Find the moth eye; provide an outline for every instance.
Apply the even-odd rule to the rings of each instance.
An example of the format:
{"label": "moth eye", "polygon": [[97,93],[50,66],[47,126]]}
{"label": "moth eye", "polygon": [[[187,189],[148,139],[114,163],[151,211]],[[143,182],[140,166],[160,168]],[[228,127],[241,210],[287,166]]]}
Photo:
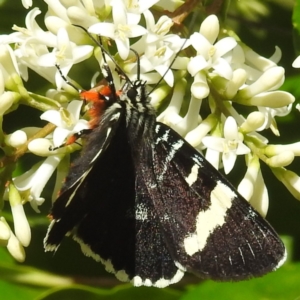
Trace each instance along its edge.
{"label": "moth eye", "polygon": [[134,88],[132,88],[128,90],[127,95],[129,99],[135,102],[136,100],[136,98],[138,94],[138,91]]}

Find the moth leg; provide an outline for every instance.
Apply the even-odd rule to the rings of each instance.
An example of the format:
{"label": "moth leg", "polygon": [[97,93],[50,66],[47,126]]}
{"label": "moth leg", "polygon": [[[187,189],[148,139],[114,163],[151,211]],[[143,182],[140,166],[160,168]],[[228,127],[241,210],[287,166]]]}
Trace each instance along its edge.
{"label": "moth leg", "polygon": [[80,138],[84,135],[90,134],[91,133],[93,129],[87,128],[89,129],[85,129],[78,131],[80,132],[75,133],[68,138],[64,143],[56,147],[52,147],[52,146],[49,147],[49,151],[54,151],[63,147],[70,145],[74,143],[77,143],[78,145],[77,140]]}

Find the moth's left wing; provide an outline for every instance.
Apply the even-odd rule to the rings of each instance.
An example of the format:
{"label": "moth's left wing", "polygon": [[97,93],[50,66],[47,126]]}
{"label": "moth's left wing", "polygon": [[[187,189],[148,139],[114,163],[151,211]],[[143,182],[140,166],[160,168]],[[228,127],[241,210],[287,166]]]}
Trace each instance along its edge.
{"label": "moth's left wing", "polygon": [[[119,126],[121,111],[117,104],[107,109],[100,122],[100,125],[93,129],[90,134],[86,137],[86,145],[81,154],[73,164],[59,195],[52,207],[50,215],[52,221],[48,229],[47,235],[44,240],[44,246],[46,251],[53,251],[57,249],[65,235],[74,229],[74,228],[85,216],[91,205],[92,200],[87,197],[89,187],[88,182],[92,176],[92,171],[95,165],[100,159],[105,161],[105,157],[108,148]],[[99,187],[96,182],[96,187]]]}
{"label": "moth's left wing", "polygon": [[156,127],[156,138],[155,143],[152,147],[152,161],[153,169],[147,169],[143,171],[143,176],[152,199],[155,211],[160,220],[161,229],[169,250],[176,264],[180,269],[189,271],[205,278],[224,281],[233,280],[241,280],[262,275],[277,268],[284,262],[286,254],[284,246],[277,234],[264,218],[260,216],[236,190],[226,178],[222,175],[174,131],[165,125],[158,123]]}

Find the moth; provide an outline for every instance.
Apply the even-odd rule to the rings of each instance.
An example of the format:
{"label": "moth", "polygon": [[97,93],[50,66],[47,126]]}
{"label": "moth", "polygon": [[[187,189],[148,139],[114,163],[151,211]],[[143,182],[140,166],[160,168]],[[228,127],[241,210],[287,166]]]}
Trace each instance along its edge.
{"label": "moth", "polygon": [[285,247],[277,234],[264,218],[259,215],[237,191],[234,186],[197,151],[172,129],[164,124],[156,121],[156,114],[146,90],[146,83],[138,78],[134,81],[129,80],[125,73],[119,70],[126,81],[121,90],[117,91],[113,79],[112,73],[105,60],[103,67],[103,74],[108,84],[96,90],[83,92],[82,96],[88,101],[92,102],[90,128],[76,135],[84,138],[85,142],[81,155],[73,164],[57,199],[54,203],[50,215],[52,220],[44,241],[45,251],[56,251],[65,235],[70,235],[79,243],[84,254],[102,263],[108,272],[114,273],[119,280],[132,282],[134,286],[153,286],[162,288],[179,281],[187,271],[202,278],[220,281],[238,281],[263,275],[280,267],[286,259]]}

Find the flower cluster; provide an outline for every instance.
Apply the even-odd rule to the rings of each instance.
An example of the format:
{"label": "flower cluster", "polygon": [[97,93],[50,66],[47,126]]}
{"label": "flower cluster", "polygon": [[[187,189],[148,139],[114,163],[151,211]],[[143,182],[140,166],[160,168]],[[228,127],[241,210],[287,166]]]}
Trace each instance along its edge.
{"label": "flower cluster", "polygon": [[[115,41],[116,52],[111,54],[131,79],[135,78],[140,67],[140,78],[155,87],[150,96],[152,105],[158,110],[158,121],[166,123],[180,134],[199,151],[203,151],[206,158],[216,169],[223,168],[226,174],[232,171],[238,155],[245,155],[246,172],[237,190],[264,216],[268,211],[268,195],[260,167],[261,161],[268,165],[276,176],[296,198],[300,199],[300,177],[286,168],[300,153],[300,143],[285,145],[271,145],[261,132],[270,128],[275,135],[279,135],[275,117],[287,115],[291,110],[294,98],[291,94],[278,90],[284,81],[284,69],[277,65],[281,55],[280,49],[276,48],[274,55],[270,59],[262,57],[233,36],[220,31],[218,18],[214,15],[208,16],[202,23],[199,30],[184,38],[170,31],[174,23],[170,17],[162,15],[158,18],[154,18],[153,9],[175,10],[181,1],[127,1],[123,0],[101,1],[90,1],[88,7],[82,2],[47,0],[48,10],[44,18],[46,31],[35,21],[41,11],[34,7],[26,16],[26,28],[14,26],[15,33],[0,36],[0,117],[18,108],[19,104],[27,105],[44,112],[40,118],[51,123],[42,128],[22,128],[10,134],[6,134],[0,129],[1,144],[5,156],[0,163],[3,169],[1,182],[8,182],[4,198],[9,200],[14,222],[14,232],[2,216],[0,220],[0,244],[5,245],[13,256],[21,262],[25,259],[24,247],[30,243],[30,229],[22,205],[28,201],[36,212],[45,199],[40,195],[52,174],[56,171],[56,183],[53,195],[54,200],[68,169],[70,152],[81,148],[76,144],[50,151],[50,146],[59,147],[68,136],[88,127],[86,119],[81,115],[82,101],[75,100],[78,93],[65,80],[74,64],[80,64],[84,73],[84,62],[93,55],[101,65],[103,61],[98,47],[79,26],[87,29],[89,33],[103,37],[103,41]],[[10,156],[14,162],[27,151],[44,158],[25,173],[13,178]],[[22,82],[29,80],[28,69],[32,70],[52,84],[54,88],[41,95],[27,90]],[[248,107],[248,114],[241,115],[237,109],[242,105]],[[23,5],[28,8],[32,5],[32,1],[22,0]],[[161,104],[168,101],[167,107],[162,111]],[[140,65],[135,54],[129,49],[134,49],[139,56]],[[116,82],[121,80],[116,72]]]}

